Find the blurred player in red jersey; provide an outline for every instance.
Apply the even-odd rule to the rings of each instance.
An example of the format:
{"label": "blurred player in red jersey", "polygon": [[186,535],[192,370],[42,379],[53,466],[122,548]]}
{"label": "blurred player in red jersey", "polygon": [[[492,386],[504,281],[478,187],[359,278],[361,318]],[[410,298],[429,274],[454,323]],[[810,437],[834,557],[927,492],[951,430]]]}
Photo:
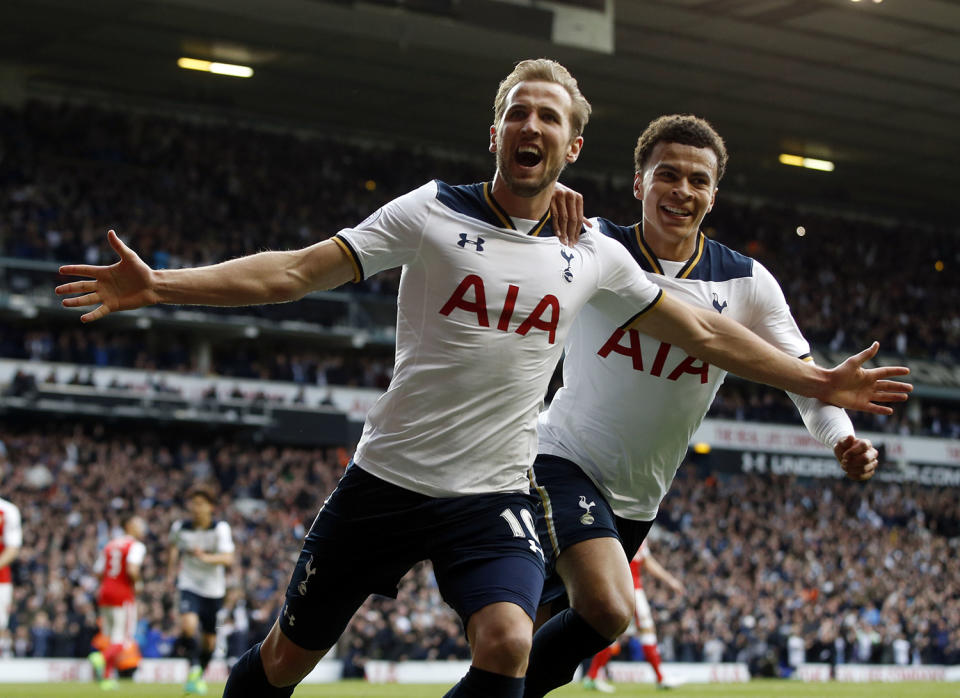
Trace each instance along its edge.
{"label": "blurred player in red jersey", "polygon": [[[635,609],[632,629],[628,629],[627,633],[638,636],[646,660],[651,664],[656,676],[658,687],[671,687],[670,683],[665,681],[660,666],[661,660],[658,648],[653,617],[643,586],[641,574],[644,568],[654,577],[663,582],[678,594],[683,594],[684,588],[680,581],[668,571],[650,554],[646,539],[630,563],[635,592]],[[598,690],[602,692],[613,692],[613,687],[598,677],[599,672],[612,658],[620,653],[620,642],[611,645],[594,656],[584,681],[585,688]]]}
{"label": "blurred player in red jersey", "polygon": [[104,690],[114,690],[119,686],[113,676],[119,655],[132,640],[137,622],[135,595],[141,576],[141,568],[147,551],[143,543],[146,527],[143,519],[135,515],[130,515],[123,520],[124,535],[109,541],[98,557],[94,568],[101,580],[98,602],[101,630],[107,646],[90,654],[88,658],[93,666],[96,679]]}
{"label": "blurred player in red jersey", "polygon": [[21,517],[18,507],[7,500],[0,498],[0,657],[9,651],[10,641],[7,630],[13,599],[11,564],[18,556],[22,545]]}

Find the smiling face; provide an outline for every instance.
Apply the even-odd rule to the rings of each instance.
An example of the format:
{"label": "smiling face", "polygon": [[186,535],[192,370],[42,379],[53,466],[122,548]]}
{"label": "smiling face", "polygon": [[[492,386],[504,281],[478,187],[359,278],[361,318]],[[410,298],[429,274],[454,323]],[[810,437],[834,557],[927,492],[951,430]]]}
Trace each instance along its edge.
{"label": "smiling face", "polygon": [[491,127],[490,151],[496,154],[497,170],[496,180],[501,180],[509,193],[517,197],[532,198],[546,192],[548,196],[554,183],[566,165],[577,160],[583,139],[575,135],[571,123],[572,100],[565,88],[557,83],[540,81],[519,82],[508,94],[501,121]]}
{"label": "smiling face", "polygon": [[702,220],[715,201],[718,166],[717,157],[713,149],[662,141],[653,148],[642,172],[635,173],[634,196],[643,202],[643,236],[658,258],[684,262],[692,255],[696,245],[696,239]]}

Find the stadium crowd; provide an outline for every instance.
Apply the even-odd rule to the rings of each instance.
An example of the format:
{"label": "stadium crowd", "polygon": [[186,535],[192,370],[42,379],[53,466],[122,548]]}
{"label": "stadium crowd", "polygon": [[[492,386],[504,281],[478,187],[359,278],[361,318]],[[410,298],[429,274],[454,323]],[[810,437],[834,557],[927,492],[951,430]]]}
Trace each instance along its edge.
{"label": "stadium crowd", "polygon": [[[901,659],[906,641],[909,661],[960,664],[960,587],[924,584],[925,578],[959,579],[960,506],[954,492],[917,486],[718,475],[687,466],[663,506],[657,556],[684,579],[686,594],[677,599],[649,585],[665,660],[745,660],[760,674],[781,662],[790,639],[800,637],[809,660],[887,662]],[[113,261],[103,231],[112,226],[155,267],[195,266],[268,248],[300,247],[356,223],[385,201],[434,176],[465,183],[490,176],[491,163],[230,125],[75,105],[33,102],[18,110],[0,106],[0,255],[20,262]],[[182,496],[196,480],[215,480],[223,494],[219,509],[231,524],[239,551],[222,620],[222,651],[234,657],[263,636],[276,615],[305,528],[347,464],[347,448],[290,448],[147,426],[120,427],[68,421],[41,425],[11,418],[0,426],[0,494],[19,505],[24,518],[24,549],[15,566],[13,641],[1,653],[38,657],[86,655],[95,630],[93,561],[126,512],[133,509],[149,522],[138,638],[144,656],[166,656],[177,650],[174,584],[165,573],[167,531],[184,514]],[[801,327],[812,344],[847,352],[879,339],[885,354],[960,362],[960,291],[956,236],[946,231],[737,200],[722,192],[706,233],[761,260],[779,279]],[[355,618],[339,647],[346,675],[361,675],[367,658],[463,658],[469,654],[459,621],[441,601],[429,565],[421,565],[403,580],[397,601],[371,597]],[[195,373],[200,365],[190,332],[167,332],[159,343],[144,331],[65,327],[45,318],[0,323],[0,357]],[[379,352],[331,352],[316,344],[257,340],[213,346],[211,372],[223,376],[385,388],[393,361]],[[796,409],[783,395],[732,381],[720,392],[711,416],[797,423]],[[925,404],[918,415],[899,410],[893,418],[855,417],[859,429],[960,438],[960,411],[948,405]],[[626,223],[640,214],[623,171],[620,183],[570,176],[568,182],[585,194],[587,210]],[[344,304],[314,304],[226,311],[280,320],[302,316],[327,327],[344,322]],[[0,280],[10,291],[50,293],[50,272],[0,263]],[[388,299],[395,292],[398,274],[388,272],[339,293]]]}
{"label": "stadium crowd", "polygon": [[[656,555],[682,578],[687,591],[679,598],[648,584],[666,660],[742,660],[763,673],[794,633],[803,639],[809,660],[892,661],[895,640],[908,641],[911,662],[960,664],[960,586],[928,584],[929,579],[960,579],[960,505],[952,491],[909,485],[814,481],[707,473],[688,463],[661,510]],[[308,449],[248,443],[138,425],[130,427],[54,422],[42,426],[12,419],[0,427],[0,491],[23,512],[24,548],[14,570],[13,644],[2,652],[19,656],[86,656],[95,628],[93,563],[99,548],[114,534],[123,513],[134,510],[149,523],[138,637],[144,657],[168,656],[175,652],[176,616],[174,582],[165,575],[167,534],[174,519],[185,516],[182,499],[189,485],[199,480],[215,481],[222,493],[218,509],[232,526],[239,560],[229,572],[229,591],[222,619],[222,653],[234,657],[266,633],[280,606],[290,564],[320,501],[333,487],[350,456],[346,448]],[[441,601],[429,565],[424,564],[403,579],[397,601],[371,596],[339,644],[346,676],[358,676],[369,658],[465,658],[469,653],[458,619]]]}
{"label": "stadium crowd", "polygon": [[[165,268],[210,263],[264,249],[297,247],[326,238],[344,226],[356,224],[382,203],[433,177],[466,183],[490,176],[491,162],[442,158],[422,152],[279,133],[219,122],[198,122],[157,115],[104,110],[98,107],[33,102],[18,110],[0,108],[0,255],[28,260],[107,262],[114,258],[105,241],[105,228],[114,227],[152,266]],[[950,299],[960,295],[960,277],[953,271],[960,262],[960,250],[952,231],[796,209],[793,203],[738,202],[724,189],[707,221],[706,233],[759,259],[780,279],[798,322],[813,344],[850,351],[879,339],[888,355],[909,355],[954,362],[960,359],[960,312]],[[631,194],[632,172],[623,171],[618,184],[579,177],[573,168],[568,182],[583,192],[588,215],[600,214],[622,223],[637,219],[640,207]],[[344,292],[392,295],[399,277],[397,272],[377,276]],[[6,269],[10,288],[50,284],[49,275]],[[242,309],[244,314],[283,314],[285,309]],[[311,320],[323,323],[323,313],[342,313],[340,307],[316,312]]]}

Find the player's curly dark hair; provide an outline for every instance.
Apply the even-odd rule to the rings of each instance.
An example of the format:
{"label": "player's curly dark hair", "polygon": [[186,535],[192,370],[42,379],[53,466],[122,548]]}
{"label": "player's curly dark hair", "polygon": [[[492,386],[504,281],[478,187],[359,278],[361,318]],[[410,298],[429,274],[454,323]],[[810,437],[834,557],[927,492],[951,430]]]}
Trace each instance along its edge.
{"label": "player's curly dark hair", "polygon": [[634,153],[635,173],[642,173],[650,154],[659,142],[675,143],[701,148],[711,148],[717,156],[717,183],[722,178],[726,168],[728,156],[724,141],[708,121],[690,114],[674,114],[659,117],[650,122],[639,138]]}
{"label": "player's curly dark hair", "polygon": [[211,484],[204,482],[200,482],[192,485],[188,490],[186,494],[187,501],[197,496],[204,497],[210,504],[216,504],[217,500],[216,496],[217,496],[216,488]]}

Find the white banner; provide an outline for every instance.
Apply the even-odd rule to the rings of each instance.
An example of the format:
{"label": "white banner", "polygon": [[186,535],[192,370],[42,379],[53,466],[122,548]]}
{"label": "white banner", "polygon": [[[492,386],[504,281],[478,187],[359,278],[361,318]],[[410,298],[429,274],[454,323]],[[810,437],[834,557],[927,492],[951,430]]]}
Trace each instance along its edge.
{"label": "white banner", "polygon": [[[746,663],[688,663],[670,662],[661,664],[662,673],[668,681],[679,684],[694,683],[735,683],[746,682],[751,679]],[[656,678],[651,666],[645,662],[626,662],[612,661],[605,666],[614,683],[640,683],[655,684]]]}
{"label": "white banner", "polygon": [[[93,673],[88,661],[81,659],[32,659],[0,659],[0,683],[49,683],[93,681]],[[133,679],[136,683],[186,683],[188,672],[188,662],[183,659],[142,659]],[[338,681],[341,675],[341,663],[336,660],[324,660],[304,679],[303,683],[328,683]],[[212,660],[205,673],[206,681],[224,682],[229,674],[228,664],[223,660]]]}
{"label": "white banner", "polygon": [[[384,661],[368,661],[365,666],[367,680],[372,683],[440,683],[453,685],[465,675],[470,665],[468,661],[434,662],[423,662],[413,661],[397,663]],[[665,663],[661,666],[665,676],[679,683],[725,683],[749,681],[749,672],[746,664],[726,663],[722,664]],[[655,676],[648,663],[614,661],[606,665],[613,681],[619,683],[655,683]]]}
{"label": "white banner", "polygon": [[[691,439],[691,444],[704,443],[715,449],[749,451],[833,458],[832,453],[801,426],[763,424],[759,423],[709,419],[704,421]],[[871,440],[875,444],[885,444],[887,460],[893,463],[920,463],[960,467],[960,440],[943,439],[868,432],[863,432],[858,435]]]}
{"label": "white banner", "polygon": [[445,661],[441,662],[423,661],[394,662],[375,660],[366,661],[364,666],[366,680],[371,683],[413,683],[426,684],[437,683],[454,685],[466,674],[470,666],[470,661]]}
{"label": "white banner", "polygon": [[[836,680],[843,682],[859,682],[960,681],[960,667],[952,667],[937,665],[909,665],[905,666],[889,665],[838,664],[836,668]],[[809,682],[831,681],[831,667],[827,664],[805,664],[798,668],[796,675],[799,679]]]}
{"label": "white banner", "polygon": [[19,369],[35,377],[38,385],[52,378],[59,385],[66,385],[77,375],[92,380],[94,388],[105,391],[117,391],[110,384],[128,386],[120,393],[126,395],[147,396],[159,393],[155,388],[161,385],[176,391],[174,395],[189,401],[201,402],[206,391],[213,387],[219,401],[230,401],[232,392],[237,388],[247,399],[261,392],[270,398],[279,400],[291,407],[302,386],[305,406],[316,407],[324,398],[330,398],[333,408],[345,413],[354,421],[364,421],[366,414],[382,393],[380,389],[337,386],[300,385],[289,382],[188,375],[174,372],[102,367],[35,361],[20,361],[0,358],[0,386],[8,384]]}

